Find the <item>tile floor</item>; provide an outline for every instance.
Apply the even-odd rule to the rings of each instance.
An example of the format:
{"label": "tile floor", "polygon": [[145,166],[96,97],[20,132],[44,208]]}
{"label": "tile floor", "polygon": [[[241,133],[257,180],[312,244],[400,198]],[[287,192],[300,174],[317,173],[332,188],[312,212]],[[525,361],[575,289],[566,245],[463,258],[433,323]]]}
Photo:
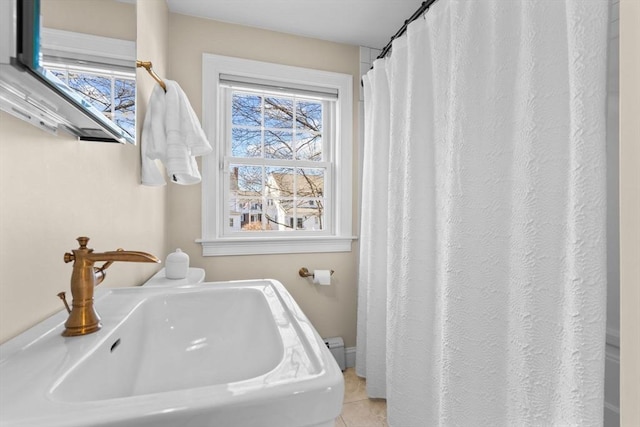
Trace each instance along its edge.
{"label": "tile floor", "polygon": [[335,427],[388,427],[386,419],[386,400],[382,399],[371,399],[367,397],[365,387],[365,380],[357,376],[354,368],[349,368],[344,371],[345,387],[345,394],[343,407],[341,415],[336,420]]}

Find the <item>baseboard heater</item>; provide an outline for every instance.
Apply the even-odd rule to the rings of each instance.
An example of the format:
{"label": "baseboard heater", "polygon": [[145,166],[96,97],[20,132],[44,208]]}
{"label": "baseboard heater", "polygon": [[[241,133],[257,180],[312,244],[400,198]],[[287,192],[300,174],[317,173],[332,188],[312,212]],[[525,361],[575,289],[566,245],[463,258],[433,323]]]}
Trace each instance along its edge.
{"label": "baseboard heater", "polygon": [[344,342],[342,337],[332,337],[330,338],[324,338],[325,343],[334,357],[341,370],[346,370],[345,353]]}

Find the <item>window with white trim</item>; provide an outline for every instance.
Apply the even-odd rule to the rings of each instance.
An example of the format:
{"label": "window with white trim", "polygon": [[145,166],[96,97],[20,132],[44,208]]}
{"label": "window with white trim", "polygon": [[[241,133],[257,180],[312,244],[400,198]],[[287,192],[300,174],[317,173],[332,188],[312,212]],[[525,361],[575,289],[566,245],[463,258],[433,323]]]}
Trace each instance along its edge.
{"label": "window with white trim", "polygon": [[118,128],[118,132],[130,142],[135,144],[136,136],[135,131],[136,85],[135,76],[136,45],[134,41],[125,40],[48,28],[41,28],[41,63],[50,81],[60,80],[69,95],[74,97],[86,108],[93,109],[96,115],[101,114]]}
{"label": "window with white trim", "polygon": [[351,251],[352,197],[352,76],[348,75],[214,55],[203,54],[203,127],[214,148],[213,153],[203,158],[203,180],[202,189],[203,213],[202,235],[203,255],[227,255]]}
{"label": "window with white trim", "polygon": [[133,71],[128,72],[108,69],[104,67],[76,66],[61,62],[52,62],[42,61],[43,67],[63,82],[88,103],[113,122],[135,141],[135,114],[136,77]]}

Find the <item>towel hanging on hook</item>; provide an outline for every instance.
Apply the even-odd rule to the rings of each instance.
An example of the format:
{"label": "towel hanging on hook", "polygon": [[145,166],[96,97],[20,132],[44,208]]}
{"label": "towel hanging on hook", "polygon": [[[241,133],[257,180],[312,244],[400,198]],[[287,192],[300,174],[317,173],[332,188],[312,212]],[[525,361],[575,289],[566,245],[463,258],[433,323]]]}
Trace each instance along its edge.
{"label": "towel hanging on hook", "polygon": [[141,67],[146,69],[146,70],[157,82],[163,89],[166,94],[167,88],[165,82],[156,74],[152,67],[153,67],[152,62],[150,61],[143,61],[137,60],[136,63],[136,67],[139,68]]}

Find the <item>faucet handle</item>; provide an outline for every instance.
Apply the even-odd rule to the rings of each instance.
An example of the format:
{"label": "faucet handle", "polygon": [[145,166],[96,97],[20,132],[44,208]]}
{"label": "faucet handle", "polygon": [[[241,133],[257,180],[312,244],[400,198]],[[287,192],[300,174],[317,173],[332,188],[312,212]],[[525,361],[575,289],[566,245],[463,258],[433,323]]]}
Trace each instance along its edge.
{"label": "faucet handle", "polygon": [[[78,242],[80,246],[77,250],[82,250],[87,249],[87,244],[90,239],[87,237],[81,236],[76,239]],[[75,255],[71,253],[65,253],[64,256],[64,263],[68,263],[75,260]],[[92,249],[89,249],[89,252],[92,252]]]}
{"label": "faucet handle", "polygon": [[63,292],[59,292],[57,295],[63,302],[66,309],[68,313],[71,313],[71,309],[68,304],[66,300],[66,294],[63,290]]}

